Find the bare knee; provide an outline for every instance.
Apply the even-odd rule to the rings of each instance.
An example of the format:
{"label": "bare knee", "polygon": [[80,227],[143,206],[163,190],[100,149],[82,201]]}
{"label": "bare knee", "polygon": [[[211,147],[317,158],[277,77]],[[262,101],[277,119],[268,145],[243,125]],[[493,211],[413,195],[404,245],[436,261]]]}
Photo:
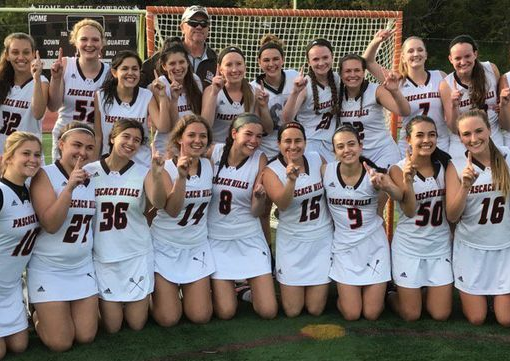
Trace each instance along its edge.
{"label": "bare knee", "polygon": [[278,311],[278,307],[275,300],[275,302],[274,303],[263,305],[257,307],[254,305],[255,312],[262,318],[265,319],[274,319],[277,315]]}
{"label": "bare knee", "polygon": [[320,316],[322,313],[325,307],[325,305],[311,304],[309,305],[307,305],[307,310],[310,315],[315,316]]}
{"label": "bare knee", "polygon": [[381,314],[383,310],[383,307],[366,308],[366,306],[363,310],[363,316],[366,320],[373,321],[377,320]]}
{"label": "bare knee", "polygon": [[283,304],[283,309],[287,317],[291,318],[299,316],[302,312],[302,308],[304,307],[294,306],[294,307],[287,305]]}
{"label": "bare knee", "polygon": [[13,352],[14,353],[21,353],[25,351],[27,349],[28,345],[28,336],[27,338],[22,340],[18,340],[15,342],[10,342],[9,345],[9,351]]}
{"label": "bare knee", "polygon": [[103,327],[104,329],[107,333],[112,334],[119,332],[122,326],[122,321],[118,322],[103,322]]}
{"label": "bare knee", "polygon": [[465,315],[469,323],[473,324],[474,325],[479,326],[483,324],[485,322],[486,316],[485,314],[479,314],[475,315],[471,314],[469,315]]}
{"label": "bare knee", "polygon": [[163,327],[171,327],[177,325],[180,320],[181,316],[181,313],[177,313],[153,312],[153,317],[157,324]]}
{"label": "bare knee", "polygon": [[72,348],[73,343],[73,339],[69,337],[64,337],[66,338],[54,338],[49,340],[45,340],[45,344],[51,351],[56,352],[64,352]]}
{"label": "bare knee", "polygon": [[216,306],[215,310],[216,317],[223,320],[229,320],[233,318],[235,316],[237,309],[236,305],[224,305],[220,306]]}
{"label": "bare knee", "polygon": [[212,316],[212,309],[211,311],[196,313],[188,315],[186,315],[189,320],[193,323],[198,324],[205,324],[209,322]]}
{"label": "bare knee", "polygon": [[126,320],[129,327],[131,329],[135,331],[139,331],[143,329],[146,323],[147,319],[147,317],[142,317],[144,318],[136,319],[128,319]]}
{"label": "bare knee", "polygon": [[429,310],[429,313],[434,320],[439,321],[447,321],[450,316],[451,312],[451,309],[446,309],[448,310],[437,310],[433,311]]}
{"label": "bare knee", "polygon": [[94,332],[81,333],[76,335],[75,339],[77,343],[82,344],[88,344],[93,342],[95,338],[96,332],[96,330],[92,331]]}
{"label": "bare knee", "polygon": [[504,327],[510,327],[510,315],[499,315],[497,312],[496,314],[496,319],[499,324]]}
{"label": "bare knee", "polygon": [[402,319],[408,322],[413,322],[418,320],[421,316],[421,310],[419,309],[410,309],[403,307],[401,307],[400,312],[399,312]]}

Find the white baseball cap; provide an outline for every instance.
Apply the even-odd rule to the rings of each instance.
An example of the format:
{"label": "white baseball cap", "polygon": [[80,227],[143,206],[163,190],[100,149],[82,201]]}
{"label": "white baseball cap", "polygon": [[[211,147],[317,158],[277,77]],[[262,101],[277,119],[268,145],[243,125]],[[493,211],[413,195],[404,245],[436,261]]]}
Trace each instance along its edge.
{"label": "white baseball cap", "polygon": [[209,19],[209,16],[207,11],[206,8],[199,5],[194,5],[187,8],[186,9],[183,14],[181,20],[181,22],[185,22],[191,19],[194,15],[198,14],[202,14],[206,16],[207,19]]}

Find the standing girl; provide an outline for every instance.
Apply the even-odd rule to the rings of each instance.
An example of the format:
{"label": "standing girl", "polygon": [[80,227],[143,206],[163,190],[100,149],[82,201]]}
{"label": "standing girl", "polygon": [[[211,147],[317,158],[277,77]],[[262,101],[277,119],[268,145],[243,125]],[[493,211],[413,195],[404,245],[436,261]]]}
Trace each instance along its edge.
{"label": "standing girl", "polygon": [[48,100],[48,80],[42,74],[42,63],[32,37],[24,33],[14,33],[7,36],[4,40],[4,49],[0,61],[0,110],[3,120],[0,124],[0,155],[4,154],[4,147],[7,136],[18,130],[30,132],[42,139],[42,131],[41,120],[45,113]]}
{"label": "standing girl", "polygon": [[260,115],[262,122],[264,132],[269,133],[273,131],[273,126],[270,114],[268,108],[268,95],[264,90],[259,87],[252,88],[245,76],[246,70],[245,57],[243,52],[238,47],[228,47],[221,51],[218,58],[218,69],[211,85],[204,90],[202,110],[202,116],[211,124],[214,142],[224,142],[230,136],[229,131],[231,123],[236,119],[239,114],[246,112],[254,113]]}
{"label": "standing girl", "polygon": [[278,132],[278,143],[281,151],[276,158],[267,165],[263,177],[264,187],[279,211],[279,220],[276,237],[276,277],[279,282],[283,307],[287,316],[292,317],[299,315],[304,307],[313,315],[320,315],[326,305],[329,282],[329,271],[333,230],[331,219],[328,211],[320,172],[323,161],[317,152],[304,152],[306,144],[305,130],[302,125],[296,122],[291,122],[283,125]]}
{"label": "standing girl", "polygon": [[[408,122],[405,129],[410,150],[406,150],[406,158],[390,168],[390,176],[398,187],[405,190],[398,211],[398,222],[391,246],[392,252],[392,267],[393,279],[397,287],[398,293],[389,295],[389,302],[405,320],[410,321],[420,319],[423,303],[431,317],[437,320],[446,320],[451,313],[452,303],[452,286],[453,278],[451,256],[450,230],[445,213],[445,176],[450,157],[435,146],[438,138],[435,121],[425,116],[416,116]],[[424,302],[422,294],[423,288],[427,290]]]}
{"label": "standing girl", "polygon": [[410,105],[400,91],[397,77],[392,73],[385,73],[384,82],[380,85],[368,82],[364,77],[367,64],[363,58],[355,54],[348,54],[341,59],[339,67],[341,79],[339,109],[341,124],[351,124],[358,132],[363,143],[363,156],[371,160],[380,167],[387,168],[391,165],[397,163],[400,158],[398,149],[386,126],[384,108],[398,115],[410,115]]}
{"label": "standing girl", "polygon": [[306,49],[306,56],[308,64],[308,76],[304,77],[302,68],[300,74],[294,79],[294,85],[283,111],[282,117],[285,123],[295,120],[301,123],[305,129],[307,138],[307,150],[318,152],[322,157],[328,161],[334,160],[334,156],[331,150],[331,139],[338,122],[338,96],[339,76],[332,70],[333,58],[333,50],[330,42],[324,39],[316,39],[309,43]]}
{"label": "standing girl", "polygon": [[[154,280],[154,266],[152,244],[149,227],[144,214],[146,207],[146,188],[148,168],[131,160],[141,146],[145,137],[143,124],[134,119],[120,119],[114,123],[110,138],[110,152],[108,156],[88,165],[84,168],[91,178],[95,190],[96,214],[93,255],[99,291],[99,307],[103,324],[107,332],[112,333],[120,331],[124,318],[131,329],[142,330],[148,317],[149,297],[153,290]],[[163,162],[158,154],[154,152],[152,161],[153,193],[149,197],[155,207],[162,208],[165,203],[164,185],[160,182]]]}
{"label": "standing girl", "polygon": [[97,331],[98,313],[97,287],[92,259],[95,200],[94,189],[82,167],[93,160],[95,147],[94,131],[87,125],[79,122],[72,122],[63,128],[59,141],[60,158],[54,164],[44,167],[31,182],[31,195],[42,230],[39,235],[28,268],[28,289],[30,302],[35,308],[34,319],[37,332],[43,343],[55,351],[64,351],[70,348],[75,340],[80,343],[92,342]]}
{"label": "standing girl", "polygon": [[[199,77],[193,73],[191,63],[188,57],[188,53],[179,38],[175,38],[170,41],[170,45],[162,51],[159,61],[160,72],[164,74],[158,78],[165,85],[166,95],[169,99],[170,119],[170,129],[172,129],[179,119],[188,114],[200,114],[202,102],[202,83]],[[155,135],[154,143],[156,148],[160,153],[165,154],[167,149],[169,133],[165,133],[157,131]]]}
{"label": "standing girl", "polygon": [[53,112],[58,110],[58,117],[52,132],[53,139],[52,146],[52,160],[59,159],[58,142],[58,137],[61,133],[63,127],[73,121],[81,121],[90,124],[94,123],[94,94],[103,83],[108,72],[109,66],[100,60],[102,49],[106,42],[103,27],[96,21],[89,19],[83,19],[75,24],[70,35],[70,43],[76,47],[77,57],[64,57],[60,48],[57,60],[51,67],[51,77],[49,91],[48,109]]}
{"label": "standing girl", "polygon": [[28,132],[16,131],[7,138],[1,166],[0,189],[0,272],[2,276],[0,283],[0,360],[4,357],[8,350],[18,353],[24,351],[28,345],[28,326],[26,310],[23,300],[21,276],[28,262],[37,236],[40,230],[36,214],[33,209],[29,192],[25,184],[28,178],[33,177],[39,169],[41,164],[41,142],[38,136]]}
{"label": "standing girl", "polygon": [[149,132],[148,121],[149,115],[157,130],[168,131],[170,126],[168,97],[166,96],[163,84],[156,79],[152,85],[152,91],[139,87],[140,73],[142,62],[138,55],[132,51],[119,51],[111,62],[111,72],[95,96],[95,119],[94,126],[98,148],[102,147],[101,155],[109,152],[110,133],[115,122],[122,118],[134,119],[142,125],[145,136],[139,150],[135,154],[133,160],[146,167],[150,167],[151,159],[151,151],[149,145]]}
{"label": "standing girl", "polygon": [[454,235],[453,258],[453,269],[456,287],[459,291],[463,312],[469,322],[478,325],[485,321],[487,314],[487,296],[494,295],[494,309],[496,320],[505,327],[510,326],[510,262],[510,240],[508,236],[510,229],[509,209],[510,179],[509,169],[510,151],[505,147],[498,148],[492,140],[489,120],[486,112],[481,110],[471,110],[462,114],[457,121],[460,138],[467,151],[463,157],[454,158],[447,168],[446,181],[446,212],[449,222],[457,223]]}
{"label": "standing girl", "polygon": [[283,124],[282,115],[283,108],[293,88],[294,80],[299,74],[296,70],[290,69],[283,70],[284,60],[283,42],[274,35],[267,34],[260,40],[261,44],[258,54],[258,63],[263,73],[258,76],[251,84],[253,88],[257,88],[262,82],[264,88],[269,96],[268,103],[269,112],[273,123],[272,131],[264,135],[261,146],[261,149],[269,159],[275,157],[279,152],[277,138],[278,131]]}
{"label": "standing girl", "polygon": [[498,68],[490,62],[479,62],[478,57],[478,46],[472,37],[468,35],[460,35],[452,40],[449,47],[450,51],[449,60],[455,70],[442,81],[440,88],[445,113],[445,117],[450,125],[450,146],[449,153],[453,158],[463,155],[466,149],[459,137],[456,120],[463,113],[473,109],[481,109],[487,112],[491,131],[491,138],[496,145],[503,145],[503,137],[500,127],[497,102],[497,88],[500,75]]}
{"label": "standing girl", "polygon": [[265,209],[265,191],[260,178],[267,161],[265,156],[257,149],[261,143],[263,128],[259,117],[250,113],[242,113],[231,123],[226,144],[215,144],[211,158],[214,165],[213,193],[208,216],[208,226],[209,236],[216,266],[216,270],[212,277],[213,304],[216,315],[223,320],[234,317],[237,307],[237,301],[234,286],[234,280],[247,279],[252,289],[252,301],[254,309],[261,317],[269,319],[277,315],[277,306],[271,272],[270,251],[263,234],[261,225],[258,218]]}
{"label": "standing girl", "polygon": [[[398,71],[402,78],[399,84],[400,91],[410,105],[410,115],[402,117],[402,128],[398,144],[401,158],[405,158],[405,152],[408,146],[407,137],[405,130],[410,120],[419,115],[427,116],[434,120],[437,130],[437,146],[446,153],[449,148],[449,136],[447,124],[445,120],[440,91],[440,83],[446,75],[442,70],[426,70],[425,65],[428,55],[426,47],[422,39],[416,36],[411,36],[403,42]],[[380,82],[384,81],[384,70],[375,60],[379,46],[393,34],[390,30],[380,30],[368,46],[363,56],[366,60],[368,69]]]}
{"label": "standing girl", "polygon": [[[212,168],[210,160],[202,157],[207,150],[212,140],[211,131],[206,120],[197,115],[189,114],[179,120],[171,135],[171,148],[181,149],[178,156],[166,161],[162,174],[166,197],[166,204],[158,212],[151,225],[151,231],[155,252],[155,288],[152,298],[152,314],[157,323],[163,326],[171,326],[177,323],[184,312],[188,319],[196,323],[205,323],[210,320],[213,310],[211,297],[210,276],[215,269],[207,232],[207,221],[208,207],[212,194]],[[147,187],[150,194],[154,185],[149,177]],[[179,296],[179,288],[182,288],[182,302]]]}
{"label": "standing girl", "polygon": [[402,200],[402,191],[393,183],[388,175],[376,171],[374,163],[361,156],[362,148],[359,133],[350,125],[344,125],[337,129],[332,139],[337,160],[323,167],[323,182],[325,186],[328,205],[335,227],[332,251],[333,259],[329,276],[337,283],[338,296],[337,305],[345,320],[358,320],[362,314],[366,319],[373,320],[378,318],[384,308],[385,283],[391,279],[389,244],[382,225],[383,219],[378,213],[379,191],[384,191],[396,200]]}

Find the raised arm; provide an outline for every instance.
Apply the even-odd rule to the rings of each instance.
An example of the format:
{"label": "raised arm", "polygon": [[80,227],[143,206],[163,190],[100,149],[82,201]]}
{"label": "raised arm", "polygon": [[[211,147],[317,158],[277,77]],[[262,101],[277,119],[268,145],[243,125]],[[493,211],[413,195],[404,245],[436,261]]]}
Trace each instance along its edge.
{"label": "raised arm", "polygon": [[41,225],[48,233],[53,234],[59,230],[65,222],[72,199],[72,195],[73,191],[78,185],[83,184],[88,177],[87,173],[81,168],[81,158],[79,158],[76,163],[75,167],[69,176],[67,184],[57,198],[55,193],[48,177],[44,170],[39,171],[32,180],[30,187],[31,197],[34,209]]}
{"label": "raised arm", "polygon": [[446,215],[449,222],[454,223],[458,222],[464,211],[466,204],[467,197],[471,187],[477,179],[478,174],[474,169],[472,162],[472,157],[470,152],[468,152],[468,157],[466,166],[463,171],[462,175],[462,179],[459,179],[457,172],[453,164],[450,162],[447,168],[446,175]]}
{"label": "raised arm", "polygon": [[34,83],[34,87],[33,92],[31,103],[31,110],[33,115],[35,119],[39,120],[44,116],[48,102],[48,90],[49,86],[48,83],[42,83],[41,79],[41,75],[43,67],[39,54],[39,51],[36,51],[36,55],[35,59],[31,62],[31,71]]}
{"label": "raised arm", "polygon": [[398,78],[396,74],[392,72],[387,72],[385,75],[385,80],[382,85],[377,88],[376,92],[376,96],[377,100],[383,107],[392,112],[400,116],[406,116],[411,113],[411,109],[409,103],[405,98],[401,92],[399,88],[399,82]]}
{"label": "raised arm", "polygon": [[377,32],[374,37],[365,50],[363,57],[366,61],[367,65],[367,70],[380,82],[384,82],[385,78],[384,71],[382,66],[376,62],[376,56],[379,49],[380,45],[390,37],[393,33],[391,30],[383,29]]}
{"label": "raised arm", "polygon": [[262,177],[264,169],[267,164],[267,160],[266,155],[262,154],[259,160],[259,171],[254,184],[253,189],[252,195],[251,214],[255,217],[261,217],[264,213],[266,202],[266,192],[264,187],[262,183]]}
{"label": "raised arm", "polygon": [[48,109],[53,112],[57,111],[62,106],[64,93],[64,84],[63,75],[65,70],[66,64],[66,58],[63,57],[63,52],[62,48],[59,48],[59,54],[57,60],[52,64],[51,69],[51,77],[49,86],[48,101]]}
{"label": "raised arm", "polygon": [[306,93],[305,89],[308,82],[308,79],[304,75],[304,66],[302,66],[300,70],[299,75],[295,78],[293,88],[289,96],[282,112],[282,118],[284,123],[290,122],[294,120],[296,116],[298,111],[306,98]]}

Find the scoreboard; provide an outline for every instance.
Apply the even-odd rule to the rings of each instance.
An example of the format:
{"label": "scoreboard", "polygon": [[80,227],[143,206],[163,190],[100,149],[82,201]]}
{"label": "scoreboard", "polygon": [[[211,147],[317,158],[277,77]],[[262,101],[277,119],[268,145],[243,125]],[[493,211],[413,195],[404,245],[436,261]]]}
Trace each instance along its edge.
{"label": "scoreboard", "polygon": [[63,49],[64,56],[75,56],[75,48],[69,42],[70,34],[74,25],[79,21],[85,18],[93,19],[99,22],[105,30],[106,39],[106,43],[103,49],[102,59],[106,62],[110,62],[117,52],[121,50],[130,50],[137,51],[137,47],[138,15],[120,15],[108,14],[102,15],[96,14],[77,14],[69,15],[62,13],[57,14],[47,13],[32,13],[28,15],[29,31],[30,35],[34,38],[37,50],[38,50],[45,69],[49,69],[58,56],[59,48]]}

